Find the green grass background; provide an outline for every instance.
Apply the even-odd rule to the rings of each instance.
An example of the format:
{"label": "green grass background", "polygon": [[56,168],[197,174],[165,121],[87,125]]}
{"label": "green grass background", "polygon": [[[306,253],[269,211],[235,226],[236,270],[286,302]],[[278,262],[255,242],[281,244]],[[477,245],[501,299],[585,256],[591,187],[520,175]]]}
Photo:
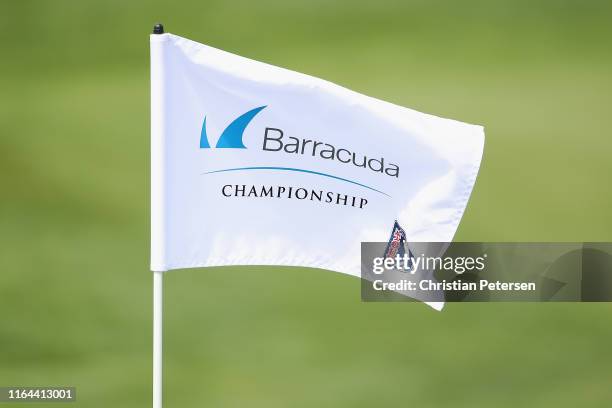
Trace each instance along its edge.
{"label": "green grass background", "polygon": [[[149,128],[148,35],[154,22],[162,20],[168,31],[242,55],[328,79],[361,92],[430,113],[485,125],[487,134],[484,162],[457,240],[541,241],[612,241],[612,137],[609,127],[612,111],[612,1],[547,0],[277,1],[67,1],[0,0],[0,385],[76,385],[79,402],[56,407],[148,407],[151,399],[151,275],[148,271],[148,180]],[[319,270],[253,267],[188,270],[166,275],[165,402],[167,407],[598,407],[612,407],[612,304],[451,304],[440,314],[419,303],[360,303],[358,279]]]}

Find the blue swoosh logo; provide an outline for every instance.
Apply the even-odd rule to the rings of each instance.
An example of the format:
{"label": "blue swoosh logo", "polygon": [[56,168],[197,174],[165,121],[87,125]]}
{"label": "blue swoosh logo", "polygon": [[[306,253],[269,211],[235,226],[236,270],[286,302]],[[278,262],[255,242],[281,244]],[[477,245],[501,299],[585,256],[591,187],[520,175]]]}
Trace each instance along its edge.
{"label": "blue swoosh logo", "polygon": [[[267,106],[260,106],[262,107],[255,108],[243,114],[230,123],[222,133],[217,143],[216,148],[246,148],[243,142],[243,135],[246,128],[253,118],[262,110]],[[200,140],[200,148],[210,148],[206,130],[206,116],[203,122]]]}
{"label": "blue swoosh logo", "polygon": [[299,172],[317,175],[339,180],[360,186],[373,191],[377,192],[386,196],[391,197],[390,195],[384,192],[374,188],[358,182],[344,178],[328,174],[315,171],[295,168],[285,167],[281,167],[264,166],[260,167],[247,167],[233,168],[218,170],[202,173],[203,175],[208,174],[227,172],[237,171],[256,170],[271,170],[282,171]]}
{"label": "blue swoosh logo", "polygon": [[210,146],[208,140],[206,129],[206,117],[204,117],[203,123],[201,131],[200,144],[200,148],[210,148]]}

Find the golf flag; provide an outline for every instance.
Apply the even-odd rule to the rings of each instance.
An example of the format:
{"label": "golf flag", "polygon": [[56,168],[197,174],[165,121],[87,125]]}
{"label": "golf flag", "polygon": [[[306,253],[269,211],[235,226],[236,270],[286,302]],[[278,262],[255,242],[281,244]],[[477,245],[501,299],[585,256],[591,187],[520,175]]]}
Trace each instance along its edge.
{"label": "golf flag", "polygon": [[398,223],[407,242],[430,241],[451,241],[464,212],[478,173],[484,146],[484,133],[482,127],[429,115],[363,95],[321,79],[231,54],[178,36],[166,33],[151,36],[152,86],[152,214],[151,268],[154,272],[182,268],[233,265],[281,265],[320,268],[360,276],[360,242],[388,242],[390,228]]}

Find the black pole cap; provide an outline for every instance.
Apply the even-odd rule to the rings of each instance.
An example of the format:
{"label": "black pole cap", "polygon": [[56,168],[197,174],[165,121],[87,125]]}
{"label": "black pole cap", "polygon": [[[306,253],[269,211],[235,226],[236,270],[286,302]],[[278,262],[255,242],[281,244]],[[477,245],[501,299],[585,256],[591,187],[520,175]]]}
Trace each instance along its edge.
{"label": "black pole cap", "polygon": [[164,32],[164,28],[162,24],[161,23],[157,23],[156,25],[155,23],[153,30],[153,34],[163,34]]}

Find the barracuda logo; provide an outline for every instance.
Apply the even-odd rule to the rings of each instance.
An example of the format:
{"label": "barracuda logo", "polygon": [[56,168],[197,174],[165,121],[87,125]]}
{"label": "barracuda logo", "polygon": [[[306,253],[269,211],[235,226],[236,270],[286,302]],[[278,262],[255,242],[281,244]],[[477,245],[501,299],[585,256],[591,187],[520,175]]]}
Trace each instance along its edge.
{"label": "barracuda logo", "polygon": [[[301,139],[291,136],[286,136],[280,128],[265,127],[261,149],[265,152],[278,152],[286,154],[316,157],[325,160],[336,161],[344,165],[350,165],[395,178],[399,178],[399,166],[393,163],[388,163],[384,157],[378,156],[374,157],[364,154],[359,154],[351,150],[311,139]],[[232,121],[225,129],[217,141],[216,148],[247,149],[242,140],[246,128],[256,115],[268,105],[264,105],[253,109],[241,115]],[[325,177],[360,186],[390,197],[390,195],[378,189],[359,182],[342,177],[309,169],[280,166],[249,166],[247,167],[232,168],[213,170],[202,174],[210,174],[241,171],[257,171],[298,172]],[[210,149],[206,126],[206,117],[204,117],[200,138],[200,149]]]}
{"label": "barracuda logo", "polygon": [[[251,110],[241,115],[228,125],[221,135],[216,145],[216,148],[238,148],[245,149],[246,147],[243,142],[243,134],[246,128],[253,118],[262,110],[267,106],[262,106]],[[206,116],[203,121],[200,139],[200,148],[210,148],[206,130]]]}

